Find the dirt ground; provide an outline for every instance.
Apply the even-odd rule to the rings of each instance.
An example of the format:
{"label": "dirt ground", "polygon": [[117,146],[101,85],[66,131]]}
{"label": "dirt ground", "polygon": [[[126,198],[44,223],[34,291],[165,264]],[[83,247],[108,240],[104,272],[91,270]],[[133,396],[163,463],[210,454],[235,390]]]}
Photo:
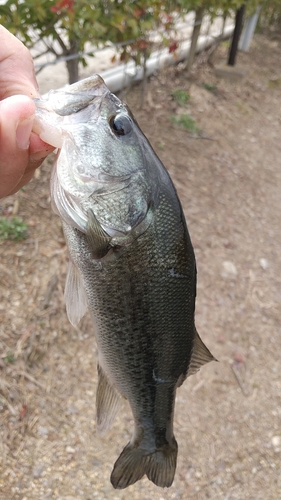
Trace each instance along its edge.
{"label": "dirt ground", "polygon": [[[96,349],[92,325],[87,315],[77,329],[72,327],[66,317],[63,294],[67,263],[67,254],[59,218],[51,212],[49,193],[50,161],[46,162],[32,182],[19,193],[0,202],[1,214],[16,215],[28,223],[28,238],[22,242],[1,241],[0,373],[0,500],[119,500],[123,499],[160,500],[277,500],[281,498],[281,388],[280,271],[281,105],[280,49],[277,42],[257,35],[248,54],[239,54],[238,64],[250,70],[246,79],[236,85],[217,79],[204,54],[199,56],[189,80],[181,68],[171,68],[150,80],[147,90],[148,101],[143,110],[139,110],[139,88],[132,89],[126,97],[139,123],[172,176],[183,204],[197,259],[198,273],[198,289],[196,321],[198,331],[219,362],[204,367],[178,390],[175,415],[175,434],[179,445],[178,466],[173,486],[169,489],[159,489],[145,478],[126,490],[113,490],[109,480],[113,464],[130,438],[132,427],[130,411],[125,404],[111,431],[102,439],[95,431]],[[170,123],[170,115],[183,113],[191,114],[202,132],[194,136]],[[190,102],[181,109],[170,95],[174,89],[186,89],[190,95]],[[215,63],[226,62],[227,48],[224,44],[215,55]],[[212,92],[205,89],[204,84],[212,85]]]}

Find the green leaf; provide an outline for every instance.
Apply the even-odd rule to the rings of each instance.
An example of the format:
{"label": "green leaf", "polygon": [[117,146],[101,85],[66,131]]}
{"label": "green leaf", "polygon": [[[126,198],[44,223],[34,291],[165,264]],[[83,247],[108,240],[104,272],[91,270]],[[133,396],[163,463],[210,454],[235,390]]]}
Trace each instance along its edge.
{"label": "green leaf", "polygon": [[189,131],[190,133],[195,134],[199,133],[200,130],[194,119],[189,115],[187,114],[182,114],[178,115],[171,115],[170,118],[173,124]]}
{"label": "green leaf", "polygon": [[16,218],[10,219],[4,217],[0,217],[0,240],[9,240],[7,239],[18,241],[27,238],[27,227],[26,223],[21,220],[20,218]]}

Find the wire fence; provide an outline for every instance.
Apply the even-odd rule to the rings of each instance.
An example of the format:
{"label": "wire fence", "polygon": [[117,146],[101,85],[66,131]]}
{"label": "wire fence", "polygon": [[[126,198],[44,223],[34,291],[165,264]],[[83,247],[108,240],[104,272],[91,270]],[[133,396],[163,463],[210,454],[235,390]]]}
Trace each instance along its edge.
{"label": "wire fence", "polygon": [[[103,52],[108,49],[112,49],[117,52],[123,47],[127,47],[137,42],[136,38],[117,43],[109,43],[101,47],[94,46],[88,50],[78,52],[74,54],[67,55],[63,55],[50,59],[45,62],[39,63],[35,63],[35,69],[36,73],[38,73],[48,66],[56,65],[62,62],[65,62],[77,59],[85,58],[87,56],[95,56],[95,54]],[[203,20],[204,21],[196,22],[192,19],[189,21],[184,21],[177,24],[174,34],[180,44],[185,38],[181,37],[180,32],[185,32],[189,27],[191,32],[195,26],[200,25],[207,27],[207,32],[208,34],[213,23],[219,19],[224,19],[222,18],[216,18],[215,20],[211,20],[207,15]],[[161,39],[157,40],[157,36],[154,32],[148,38],[153,42],[155,46],[161,44]],[[40,53],[34,57],[37,58],[42,57]],[[191,14],[193,17],[194,15],[192,12]]]}
{"label": "wire fence", "polygon": [[[63,55],[56,57],[51,53],[41,55],[39,49],[42,49],[43,45],[34,48],[35,68],[41,92],[45,93],[52,88],[58,88],[63,86],[68,83],[68,75],[66,67],[66,63],[69,61],[83,58],[86,62],[86,67],[80,68],[80,78],[84,78],[95,73],[101,74],[105,80],[115,78],[110,72],[122,72],[122,88],[133,81],[142,80],[144,71],[143,64],[136,63],[133,59],[129,59],[124,62],[120,56],[120,52],[125,48],[137,42],[137,40],[131,39],[115,44],[110,42],[100,47],[87,44],[85,50],[74,54]],[[153,72],[168,64],[180,62],[186,56],[190,42],[194,26],[201,25],[199,41],[202,50],[208,47],[218,38],[220,38],[225,27],[233,24],[233,19],[230,17],[226,19],[221,16],[215,18],[205,15],[201,22],[195,22],[195,12],[190,12],[183,21],[178,22],[174,29],[170,34],[170,39],[176,42],[176,49],[174,53],[169,53],[169,47],[163,43],[163,39],[160,34],[156,32],[152,32],[147,35],[150,45],[150,54],[146,61],[147,67],[154,67]],[[56,65],[57,68],[56,72],[50,69]],[[118,89],[114,87],[111,91],[117,91]]]}

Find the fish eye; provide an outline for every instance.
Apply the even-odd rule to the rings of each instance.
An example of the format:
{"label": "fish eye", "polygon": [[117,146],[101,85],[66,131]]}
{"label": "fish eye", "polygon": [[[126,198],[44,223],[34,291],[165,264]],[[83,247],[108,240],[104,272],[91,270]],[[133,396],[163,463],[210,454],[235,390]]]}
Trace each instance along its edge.
{"label": "fish eye", "polygon": [[123,136],[129,134],[132,129],[132,124],[130,118],[124,115],[117,114],[117,115],[111,117],[109,121],[110,126],[115,135],[119,136]]}

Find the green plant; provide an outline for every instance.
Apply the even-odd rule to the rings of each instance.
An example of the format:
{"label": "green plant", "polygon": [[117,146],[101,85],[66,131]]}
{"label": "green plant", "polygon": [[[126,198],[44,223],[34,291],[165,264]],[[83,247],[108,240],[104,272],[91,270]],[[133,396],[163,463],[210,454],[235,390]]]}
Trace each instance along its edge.
{"label": "green plant", "polygon": [[217,86],[216,84],[208,83],[204,83],[203,86],[205,89],[211,92],[216,93],[217,91]]}
{"label": "green plant", "polygon": [[184,106],[190,101],[190,95],[187,91],[179,89],[176,89],[172,91],[172,95],[173,99],[177,102],[178,105],[183,107]]}
{"label": "green plant", "polygon": [[16,359],[12,351],[8,351],[6,355],[3,359],[5,363],[10,364],[15,364],[16,360]]}
{"label": "green plant", "polygon": [[[143,63],[149,55],[151,48],[148,34],[155,30],[164,38],[169,40],[169,35],[174,25],[174,16],[168,14],[174,11],[173,1],[167,0],[135,0],[131,1],[123,0],[71,0],[8,0],[0,3],[0,16],[2,24],[25,43],[30,48],[39,40],[43,51],[37,57],[50,52],[57,59],[61,58],[65,59],[69,77],[69,83],[74,83],[78,78],[78,63],[88,64],[84,56],[85,45],[88,41],[94,46],[105,46],[108,42],[119,44],[120,58],[124,62],[131,58],[135,60],[137,64]],[[93,57],[93,52],[87,54]]]}
{"label": "green plant", "polygon": [[189,115],[187,114],[182,114],[178,115],[171,115],[170,118],[171,122],[175,125],[185,129],[189,131],[190,133],[194,134],[198,134],[200,130],[194,119]]}
{"label": "green plant", "polygon": [[12,240],[19,241],[26,238],[27,236],[27,227],[26,223],[21,220],[20,218],[16,218],[8,219],[4,217],[0,217],[0,240],[5,240],[9,239]]}

